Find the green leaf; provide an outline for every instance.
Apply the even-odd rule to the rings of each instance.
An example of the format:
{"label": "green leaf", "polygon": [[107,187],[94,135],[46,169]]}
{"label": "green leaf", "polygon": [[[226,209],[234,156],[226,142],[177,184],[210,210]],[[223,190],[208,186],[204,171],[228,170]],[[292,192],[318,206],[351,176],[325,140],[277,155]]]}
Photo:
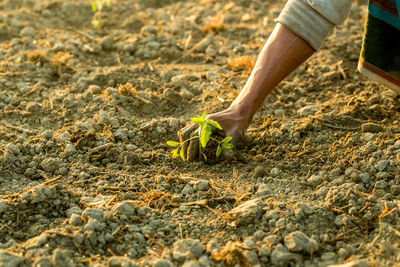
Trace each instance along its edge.
{"label": "green leaf", "polygon": [[207,113],[207,112],[205,110],[201,116],[202,119],[203,117],[204,121]]}
{"label": "green leaf", "polygon": [[171,141],[167,141],[167,145],[173,147],[177,147],[181,144],[179,142]]}
{"label": "green leaf", "polygon": [[205,119],[201,117],[195,117],[191,118],[192,123],[194,123],[203,124],[205,121]]}
{"label": "green leaf", "polygon": [[207,161],[207,157],[203,152],[202,155],[203,156],[205,161]]}
{"label": "green leaf", "polygon": [[100,23],[97,19],[93,19],[92,22],[93,27],[98,28],[100,24]]}
{"label": "green leaf", "polygon": [[185,158],[183,149],[181,149],[180,152],[180,156],[183,161],[185,161]]}
{"label": "green leaf", "polygon": [[228,143],[221,143],[223,148],[226,149],[233,149],[234,147],[232,144]]}
{"label": "green leaf", "polygon": [[216,157],[218,158],[220,155],[222,151],[222,149],[220,145],[218,145],[216,152]]}
{"label": "green leaf", "polygon": [[215,127],[220,130],[222,130],[222,128],[219,123],[213,120],[209,119],[208,120],[207,118],[206,123]]}
{"label": "green leaf", "polygon": [[210,136],[212,132],[211,126],[209,125],[205,125],[202,129],[200,138],[200,142],[202,147],[205,148],[207,144],[210,139]]}
{"label": "green leaf", "polygon": [[232,139],[232,137],[230,136],[225,137],[222,141],[222,143],[229,143]]}
{"label": "green leaf", "polygon": [[93,1],[91,7],[92,7],[92,11],[95,12],[97,11],[97,5],[96,1]]}
{"label": "green leaf", "polygon": [[107,7],[110,8],[111,6],[111,0],[107,0],[106,3]]}
{"label": "green leaf", "polygon": [[173,158],[177,158],[178,156],[178,149],[178,148],[171,151]]}

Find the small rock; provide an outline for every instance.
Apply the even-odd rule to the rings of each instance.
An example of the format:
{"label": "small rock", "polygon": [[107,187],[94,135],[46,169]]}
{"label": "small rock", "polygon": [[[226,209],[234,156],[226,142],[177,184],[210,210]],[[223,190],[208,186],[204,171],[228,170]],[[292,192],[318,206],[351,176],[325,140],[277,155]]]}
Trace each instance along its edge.
{"label": "small rock", "polygon": [[271,254],[271,263],[279,265],[279,266],[288,264],[291,261],[295,259],[296,259],[296,255],[292,253],[290,253],[288,249],[283,246],[282,244],[278,244],[274,250]]}
{"label": "small rock", "polygon": [[83,217],[87,220],[91,217],[95,219],[100,222],[103,222],[103,211],[102,209],[94,208],[87,208],[83,211],[82,216]]}
{"label": "small rock", "polygon": [[112,256],[108,261],[108,267],[132,267],[136,266],[130,259],[129,257],[119,256]]}
{"label": "small rock", "polygon": [[112,50],[113,46],[113,42],[114,42],[112,37],[110,36],[106,36],[102,38],[100,44],[103,49],[103,50],[107,51]]}
{"label": "small rock", "polygon": [[47,130],[42,133],[42,137],[48,140],[52,138],[53,136],[53,131],[49,130]]}
{"label": "small rock", "polygon": [[4,252],[0,252],[0,266],[9,267],[17,267],[21,266],[24,260],[24,259],[18,256]]}
{"label": "small rock", "polygon": [[194,186],[194,189],[197,191],[207,191],[209,188],[210,187],[208,182],[209,181],[202,180],[198,181]]}
{"label": "small rock", "polygon": [[383,129],[380,125],[373,123],[365,123],[361,125],[362,132],[378,133],[383,131]]}
{"label": "small rock", "polygon": [[193,187],[191,185],[187,184],[187,186],[186,184],[182,191],[182,194],[187,195],[191,195],[195,193],[193,192],[195,192]]}
{"label": "small rock", "polygon": [[169,122],[169,127],[171,127],[173,129],[177,129],[179,126],[179,120],[175,118],[172,118]]}
{"label": "small rock", "polygon": [[334,265],[329,265],[326,267],[368,267],[370,266],[366,261],[362,260],[358,261],[353,261],[342,264]]}
{"label": "small rock", "polygon": [[323,178],[321,176],[317,175],[313,175],[307,179],[307,184],[315,187],[316,186],[320,185],[323,181]]}
{"label": "small rock", "polygon": [[304,116],[302,117],[313,115],[318,111],[318,107],[317,107],[313,105],[307,105],[307,106],[300,108],[297,112],[297,114],[300,116]]}
{"label": "small rock", "polygon": [[61,160],[57,158],[54,158],[50,157],[45,159],[41,162],[41,167],[46,171],[50,173],[52,173],[59,169],[60,168]]}
{"label": "small rock", "polygon": [[69,223],[72,225],[77,226],[81,225],[83,221],[82,222],[81,216],[80,216],[77,214],[72,214],[69,220]]}
{"label": "small rock", "polygon": [[34,261],[33,266],[36,267],[53,267],[53,265],[49,257],[42,257],[38,258]]}
{"label": "small rock", "polygon": [[183,267],[200,267],[200,265],[194,261],[186,261],[183,265]]}
{"label": "small rock", "polygon": [[295,252],[305,252],[310,254],[317,251],[319,247],[318,243],[314,240],[305,235],[302,231],[296,231],[291,233],[284,238],[285,245],[290,251]]}
{"label": "small rock", "polygon": [[69,145],[68,143],[64,149],[64,151],[67,155],[71,155],[75,153],[76,151],[76,150],[73,144],[69,143]]}
{"label": "small rock", "polygon": [[252,223],[263,215],[264,211],[263,212],[262,206],[263,202],[262,202],[261,198],[258,198],[246,201],[240,205],[230,211],[229,214],[235,219],[238,224],[248,224]]}
{"label": "small rock", "polygon": [[180,94],[182,98],[188,101],[193,99],[194,95],[194,94],[185,88],[183,88],[180,90]]}
{"label": "small rock", "polygon": [[170,260],[166,259],[159,259],[155,261],[154,260],[153,267],[174,267],[174,265]]}
{"label": "small rock", "polygon": [[257,166],[254,171],[253,176],[255,178],[259,178],[264,176],[265,174],[265,169],[261,166]]}
{"label": "small rock", "polygon": [[272,168],[270,172],[272,177],[276,177],[280,175],[281,171],[280,169],[275,167],[276,168]]}
{"label": "small rock", "polygon": [[71,260],[65,252],[58,248],[54,250],[52,258],[53,262],[55,266],[60,266],[71,267],[75,266],[72,262]]}
{"label": "small rock", "polygon": [[114,205],[111,210],[115,215],[120,215],[131,216],[136,215],[136,206],[134,202],[129,200],[127,200],[122,202],[121,202]]}
{"label": "small rock", "polygon": [[198,259],[202,254],[204,249],[202,245],[198,240],[190,239],[183,239],[176,241],[173,245],[173,256],[176,260],[181,261],[185,259],[186,259],[187,253],[188,252],[189,252]]}
{"label": "small rock", "polygon": [[221,249],[218,243],[213,239],[212,239],[207,243],[206,248],[207,253],[212,254],[214,253],[212,252],[219,252]]}
{"label": "small rock", "polygon": [[379,161],[375,166],[375,169],[379,171],[380,172],[381,172],[386,169],[389,164],[389,161],[387,160],[383,160]]}
{"label": "small rock", "polygon": [[41,104],[40,104],[36,102],[29,102],[26,106],[26,110],[29,112],[35,112],[40,111],[42,107]]}
{"label": "small rock", "polygon": [[6,211],[8,207],[8,201],[4,200],[0,200],[0,214]]}
{"label": "small rock", "polygon": [[69,217],[73,216],[72,215],[72,214],[76,214],[80,216],[82,214],[82,210],[77,206],[74,206],[70,208],[66,211],[66,215]]}
{"label": "small rock", "polygon": [[90,85],[88,88],[88,90],[94,94],[100,94],[102,92],[102,88],[100,86],[96,85]]}
{"label": "small rock", "polygon": [[14,144],[10,143],[8,143],[5,148],[6,148],[6,152],[13,153],[11,154],[17,155],[21,152],[20,151],[18,147]]}
{"label": "small rock", "polygon": [[31,37],[35,36],[35,32],[33,28],[29,26],[25,27],[21,30],[20,35],[24,37]]}

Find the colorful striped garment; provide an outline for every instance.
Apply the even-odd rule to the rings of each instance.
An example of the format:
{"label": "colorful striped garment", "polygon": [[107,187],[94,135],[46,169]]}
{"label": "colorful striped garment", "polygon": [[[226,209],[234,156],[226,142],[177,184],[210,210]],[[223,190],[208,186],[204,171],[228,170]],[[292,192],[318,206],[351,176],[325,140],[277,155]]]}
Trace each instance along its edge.
{"label": "colorful striped garment", "polygon": [[369,0],[367,19],[365,25],[363,44],[359,63],[358,67],[359,71],[371,79],[381,83],[389,87],[400,94],[400,0]]}

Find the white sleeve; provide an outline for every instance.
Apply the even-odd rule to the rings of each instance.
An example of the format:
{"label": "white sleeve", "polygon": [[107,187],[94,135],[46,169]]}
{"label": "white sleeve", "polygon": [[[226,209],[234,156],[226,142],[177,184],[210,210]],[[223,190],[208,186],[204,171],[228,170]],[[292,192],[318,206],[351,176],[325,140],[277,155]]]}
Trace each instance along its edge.
{"label": "white sleeve", "polygon": [[308,43],[317,51],[318,51],[324,40],[328,36],[335,25],[343,23],[351,8],[352,0],[289,0],[276,21],[284,25],[297,35],[304,39]]}

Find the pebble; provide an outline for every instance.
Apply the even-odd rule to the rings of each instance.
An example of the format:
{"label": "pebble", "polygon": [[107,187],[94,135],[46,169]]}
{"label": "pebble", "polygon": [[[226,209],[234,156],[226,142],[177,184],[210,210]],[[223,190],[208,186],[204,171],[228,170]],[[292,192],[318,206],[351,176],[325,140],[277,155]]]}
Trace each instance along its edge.
{"label": "pebble", "polygon": [[42,137],[48,140],[52,138],[53,136],[53,131],[51,130],[47,130],[42,133]]}
{"label": "pebble", "polygon": [[83,211],[82,216],[83,217],[87,220],[91,217],[95,219],[100,222],[103,222],[103,210],[98,208],[87,208]]}
{"label": "pebble", "polygon": [[73,144],[69,143],[69,145],[68,143],[64,149],[64,151],[67,155],[71,155],[73,154],[77,151],[74,146]]}
{"label": "pebble", "polygon": [[281,170],[278,168],[275,167],[271,169],[270,173],[272,177],[276,177],[280,175],[281,174]]}
{"label": "pebble", "polygon": [[42,107],[41,104],[40,104],[36,102],[29,102],[26,106],[26,110],[29,112],[36,112],[40,111]]}
{"label": "pebble", "polygon": [[7,201],[3,199],[4,200],[0,200],[0,214],[6,211],[8,207],[8,201]]}
{"label": "pebble", "polygon": [[190,252],[194,257],[199,258],[202,254],[204,250],[203,246],[202,245],[198,240],[190,239],[183,239],[176,241],[173,245],[173,256],[176,260],[180,261],[184,261],[186,259],[187,253],[188,252]]}
{"label": "pebble", "polygon": [[129,257],[121,256],[112,256],[108,261],[108,267],[131,267],[138,266],[132,262]]}
{"label": "pebble", "polygon": [[366,133],[367,132],[374,133],[378,133],[383,131],[383,129],[380,125],[373,123],[366,123],[362,124],[361,128],[362,132]]}
{"label": "pebble", "polygon": [[5,148],[6,148],[6,152],[13,153],[11,154],[17,155],[21,152],[20,151],[18,147],[14,144],[10,143],[8,143]]}
{"label": "pebble", "polygon": [[360,261],[353,261],[342,264],[332,265],[328,265],[328,267],[368,267],[370,266],[367,262],[363,260],[358,260]]}
{"label": "pebble", "polygon": [[307,180],[307,184],[315,187],[316,186],[320,185],[323,181],[323,178],[321,176],[317,175],[314,175],[310,176]]}
{"label": "pebble", "polygon": [[191,185],[187,184],[187,186],[186,184],[182,191],[182,194],[187,195],[191,195],[195,193],[193,192],[195,192],[193,187]]}
{"label": "pebble", "polygon": [[114,205],[111,210],[112,211],[114,215],[120,215],[131,216],[136,215],[136,206],[134,202],[130,200],[126,200],[126,201],[121,202]]}
{"label": "pebble", "polygon": [[106,36],[101,39],[100,44],[103,50],[107,51],[112,50],[114,41],[112,37],[110,36]]}
{"label": "pebble", "polygon": [[377,171],[381,172],[386,169],[389,164],[389,161],[387,160],[382,160],[380,161],[374,166],[376,170],[379,170]]}
{"label": "pebble", "polygon": [[23,258],[20,257],[6,252],[0,252],[0,266],[9,267],[17,267],[22,266],[23,261],[24,262]]}
{"label": "pebble", "polygon": [[265,169],[261,166],[257,166],[254,171],[253,174],[253,178],[257,178],[256,179],[264,176],[265,174]]}
{"label": "pebble", "polygon": [[46,171],[50,173],[52,173],[59,169],[61,164],[61,160],[57,158],[50,157],[45,159],[41,162],[41,167]]}
{"label": "pebble", "polygon": [[170,260],[166,259],[157,259],[155,262],[154,260],[153,267],[174,267],[174,265]]}
{"label": "pebble", "polygon": [[53,252],[52,260],[55,266],[58,266],[71,267],[75,266],[72,262],[68,255],[62,250],[57,248]]}
{"label": "pebble", "polygon": [[207,191],[210,187],[209,183],[207,182],[209,181],[201,180],[197,182],[196,182],[194,186],[195,191]]}
{"label": "pebble", "polygon": [[169,122],[169,127],[171,127],[173,129],[177,129],[179,126],[179,120],[175,118],[172,118]]}
{"label": "pebble", "polygon": [[78,216],[80,215],[73,213],[75,214],[72,214],[69,220],[69,223],[72,225],[77,226],[81,225],[83,221],[82,222],[81,216]]}
{"label": "pebble", "polygon": [[33,28],[30,26],[26,26],[28,27],[24,27],[20,32],[20,35],[24,37],[33,37],[35,36],[35,32]]}
{"label": "pebble", "polygon": [[194,94],[185,88],[182,88],[180,91],[180,96],[184,99],[188,101],[193,99],[194,98]]}
{"label": "pebble", "polygon": [[309,254],[314,253],[319,249],[319,246],[317,242],[300,231],[296,231],[291,233],[284,238],[285,245],[290,251],[295,252],[305,252]]}
{"label": "pebble", "polygon": [[261,218],[264,212],[262,208],[262,201],[259,197],[255,199],[249,200],[244,202],[240,205],[230,211],[229,213],[235,220],[236,218],[236,223],[241,224],[248,224],[252,223],[257,219]]}
{"label": "pebble", "polygon": [[181,266],[186,267],[200,267],[200,266],[197,262],[193,261],[187,261]]}
{"label": "pebble", "polygon": [[271,262],[272,264],[276,264],[280,266],[284,266],[294,259],[296,259],[296,255],[292,253],[290,253],[288,249],[281,244],[278,244],[271,254],[270,259],[271,257]]}
{"label": "pebble", "polygon": [[102,88],[100,86],[96,85],[89,85],[88,90],[89,91],[94,94],[100,94],[102,92]]}
{"label": "pebble", "polygon": [[308,116],[314,115],[318,110],[318,107],[317,107],[313,105],[309,105],[305,106],[299,109],[297,112],[298,115],[303,117]]}

